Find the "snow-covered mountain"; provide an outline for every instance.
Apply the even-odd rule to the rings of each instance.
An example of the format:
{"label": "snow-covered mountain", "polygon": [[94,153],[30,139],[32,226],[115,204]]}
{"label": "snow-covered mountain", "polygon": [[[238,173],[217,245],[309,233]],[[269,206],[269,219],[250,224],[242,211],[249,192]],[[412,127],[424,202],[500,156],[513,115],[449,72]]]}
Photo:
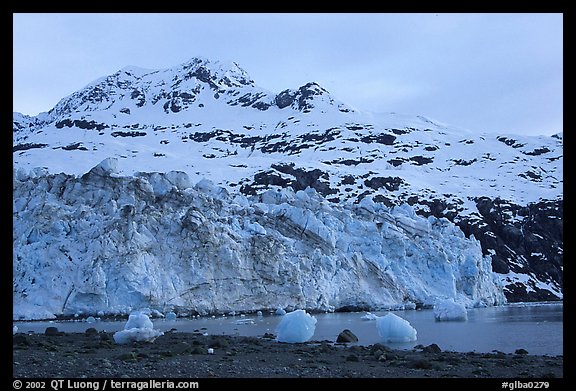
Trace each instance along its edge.
{"label": "snow-covered mountain", "polygon": [[[250,240],[272,236],[290,250],[280,263],[298,259],[306,265],[324,265],[320,258],[334,255],[336,264],[365,258],[363,251],[332,253],[331,240],[344,241],[343,226],[324,222],[342,213],[362,226],[363,218],[354,211],[367,202],[379,212],[393,216],[406,208],[427,219],[427,235],[437,238],[430,230],[438,218],[446,217],[466,235],[462,240],[479,240],[480,259],[487,258],[509,301],[560,299],[562,295],[563,203],[563,135],[548,137],[477,134],[419,116],[362,112],[341,103],[315,82],[276,94],[261,88],[237,65],[195,58],[184,64],[160,71],[129,67],[93,82],[59,102],[51,111],[32,117],[14,112],[13,142],[14,182],[14,270],[15,302],[47,287],[38,283],[39,257],[48,248],[80,243],[87,231],[71,218],[87,208],[94,221],[92,236],[103,238],[102,223],[127,206],[141,222],[132,228],[141,236],[140,226],[168,237],[172,231],[149,222],[145,211],[166,209],[153,186],[157,174],[170,184],[175,171],[185,173],[189,187],[179,185],[172,189],[193,204],[194,183],[206,179],[223,188],[221,204],[242,198],[241,207],[258,209],[257,205],[268,205],[249,220],[260,225],[265,235],[256,228]],[[287,206],[298,208],[303,216],[311,213],[297,201],[314,188],[314,201],[322,211],[315,219],[322,222],[331,246],[316,242],[322,255],[315,259],[309,242],[272,222],[275,210],[260,198],[281,189]],[[348,286],[337,289],[362,291],[356,304],[378,305],[406,300],[427,302],[434,294],[417,292],[421,280],[413,286],[394,281],[406,291],[380,292],[383,282],[370,281],[363,289],[346,279]],[[307,288],[289,304],[323,308],[354,304],[353,297],[334,292],[328,281],[316,279],[296,284]],[[135,262],[154,262],[148,278],[157,281],[151,274],[180,273],[174,263],[156,255],[141,256],[139,246]],[[108,157],[117,158],[113,179],[92,183],[85,174]],[[46,209],[50,205],[55,215],[70,216],[66,235],[59,236],[46,226]],[[212,225],[223,219],[233,225],[234,207],[201,209]],[[70,201],[69,194],[84,198],[100,185],[101,198],[117,204],[105,208],[94,201]],[[77,272],[95,259],[91,251],[81,249],[70,261]],[[61,310],[66,310],[80,283],[65,273],[61,291],[71,292]],[[494,302],[494,290],[476,280],[487,292],[467,295],[468,304],[479,301]],[[215,253],[202,259],[217,268],[223,261],[216,255],[232,245],[219,240]],[[119,189],[127,185],[147,188],[137,196],[121,196]],[[243,238],[251,231],[244,222],[226,228]],[[122,235],[109,238],[108,246],[131,246]],[[424,272],[416,267],[404,273],[390,272],[393,280]],[[257,262],[246,255],[248,245],[238,238],[242,251],[231,256]],[[212,308],[207,302],[198,307],[204,310],[219,310],[224,304],[214,298]],[[382,271],[395,263],[386,252],[388,261],[374,261]],[[191,249],[183,237],[175,236],[179,245],[165,247]],[[177,222],[186,211],[171,204]],[[237,302],[239,307],[250,306],[247,292]],[[182,277],[181,287],[194,285],[192,276]],[[49,269],[60,250],[42,262]],[[278,290],[278,280],[270,279],[266,289]],[[412,225],[421,223],[420,217],[409,213]],[[348,235],[373,235],[369,228]],[[115,252],[115,263],[130,251]],[[241,272],[238,265],[230,267],[231,276]],[[445,250],[447,242],[433,242]],[[484,280],[487,266],[477,277]],[[199,265],[189,267],[200,274]],[[370,222],[384,223],[374,216]],[[156,282],[148,288],[160,289]]]}

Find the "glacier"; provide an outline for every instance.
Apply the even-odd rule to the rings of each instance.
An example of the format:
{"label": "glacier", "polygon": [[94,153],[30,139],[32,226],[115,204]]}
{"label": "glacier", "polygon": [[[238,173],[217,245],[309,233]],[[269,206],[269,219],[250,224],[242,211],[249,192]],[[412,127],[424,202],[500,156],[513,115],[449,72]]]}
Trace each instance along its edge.
{"label": "glacier", "polygon": [[331,203],[310,187],[296,192],[289,188],[268,191],[252,196],[233,194],[205,179],[193,184],[185,172],[139,172],[133,175],[120,175],[116,170],[118,158],[109,158],[82,175],[49,173],[42,169],[15,169],[13,177],[13,319],[46,319],[77,314],[128,314],[137,309],[148,308],[163,312],[184,310],[203,314],[283,308],[313,311],[333,311],[345,306],[356,306],[376,310],[404,303],[415,303],[430,306],[439,298],[449,298],[468,307],[506,303],[501,283],[492,271],[490,256],[483,255],[479,241],[463,232],[446,218],[421,217],[407,204],[391,207],[375,202],[368,196],[358,203]]}

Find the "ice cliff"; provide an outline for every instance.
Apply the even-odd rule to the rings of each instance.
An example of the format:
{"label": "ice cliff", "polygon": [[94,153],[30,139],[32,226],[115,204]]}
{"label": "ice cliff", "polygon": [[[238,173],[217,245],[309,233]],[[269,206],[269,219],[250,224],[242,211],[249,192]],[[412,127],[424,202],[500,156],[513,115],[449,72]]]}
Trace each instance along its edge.
{"label": "ice cliff", "polygon": [[295,192],[291,189],[270,190],[254,196],[234,195],[206,180],[193,184],[184,172],[146,173],[124,176],[117,174],[115,158],[109,158],[83,175],[51,174],[41,169],[14,171],[13,182],[13,319],[50,318],[78,313],[125,313],[143,307],[167,311],[176,309],[204,313],[283,308],[300,308],[312,311],[330,311],[345,307],[375,309],[405,303],[432,305],[439,298],[450,298],[467,306],[500,304],[505,301],[501,286],[493,273],[490,256],[483,256],[480,244],[473,236],[467,239],[459,228],[445,218],[421,217],[407,204],[390,208],[367,197],[359,203],[331,203],[311,188]]}

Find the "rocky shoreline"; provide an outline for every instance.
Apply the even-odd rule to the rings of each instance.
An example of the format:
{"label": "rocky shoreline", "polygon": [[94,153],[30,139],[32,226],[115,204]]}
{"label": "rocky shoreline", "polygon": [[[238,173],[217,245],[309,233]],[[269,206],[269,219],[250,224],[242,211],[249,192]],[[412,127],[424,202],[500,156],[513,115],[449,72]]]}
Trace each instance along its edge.
{"label": "rocky shoreline", "polygon": [[270,333],[260,338],[254,337],[204,335],[193,333],[167,332],[152,342],[139,342],[123,345],[115,344],[111,333],[89,329],[84,333],[70,333],[54,332],[46,334],[28,334],[18,333],[13,336],[13,378],[269,378],[492,378],[515,379],[521,378],[546,379],[563,377],[563,356],[539,356],[531,355],[521,349],[512,355],[499,352],[483,353],[473,352],[463,353],[444,351],[434,343],[428,346],[417,345],[411,350],[393,350],[382,344],[363,346],[351,344],[339,344],[329,341],[315,341],[299,344],[278,343]]}

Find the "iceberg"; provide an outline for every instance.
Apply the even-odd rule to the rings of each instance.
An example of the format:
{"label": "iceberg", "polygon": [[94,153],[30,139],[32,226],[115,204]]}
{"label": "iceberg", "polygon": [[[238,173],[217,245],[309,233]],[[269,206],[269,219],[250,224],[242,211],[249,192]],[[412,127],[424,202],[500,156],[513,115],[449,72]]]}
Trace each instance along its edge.
{"label": "iceberg", "polygon": [[125,326],[125,329],[138,328],[144,328],[153,329],[153,324],[147,315],[142,312],[138,311],[133,311],[129,316],[129,318]]}
{"label": "iceberg", "polygon": [[117,332],[113,335],[114,341],[118,344],[126,344],[137,341],[142,342],[153,342],[158,337],[164,334],[163,332],[153,329],[153,325],[148,316],[140,311],[134,311],[129,316],[129,318],[123,330]]}
{"label": "iceberg", "polygon": [[308,314],[303,310],[295,310],[295,311],[288,313],[282,317],[282,319],[276,329],[278,342],[297,343],[305,342],[311,339],[314,334],[317,320],[316,318]]}
{"label": "iceberg", "polygon": [[177,319],[177,315],[173,312],[172,311],[167,313],[165,319],[169,321],[173,321]]}
{"label": "iceberg", "polygon": [[457,303],[450,299],[446,299],[437,302],[434,306],[434,314],[436,321],[467,321],[467,312],[466,307],[462,304]]}
{"label": "iceberg", "polygon": [[378,316],[370,312],[366,312],[366,314],[362,316],[361,315],[361,319],[366,321],[377,320],[378,318]]}
{"label": "iceberg", "polygon": [[249,318],[244,318],[246,319],[240,319],[236,320],[235,324],[242,325],[249,324],[253,324],[255,323],[253,319]]}
{"label": "iceberg", "polygon": [[376,325],[381,339],[385,342],[406,342],[415,341],[417,338],[417,331],[408,321],[392,313],[390,313],[382,317],[379,317],[376,321]]}

